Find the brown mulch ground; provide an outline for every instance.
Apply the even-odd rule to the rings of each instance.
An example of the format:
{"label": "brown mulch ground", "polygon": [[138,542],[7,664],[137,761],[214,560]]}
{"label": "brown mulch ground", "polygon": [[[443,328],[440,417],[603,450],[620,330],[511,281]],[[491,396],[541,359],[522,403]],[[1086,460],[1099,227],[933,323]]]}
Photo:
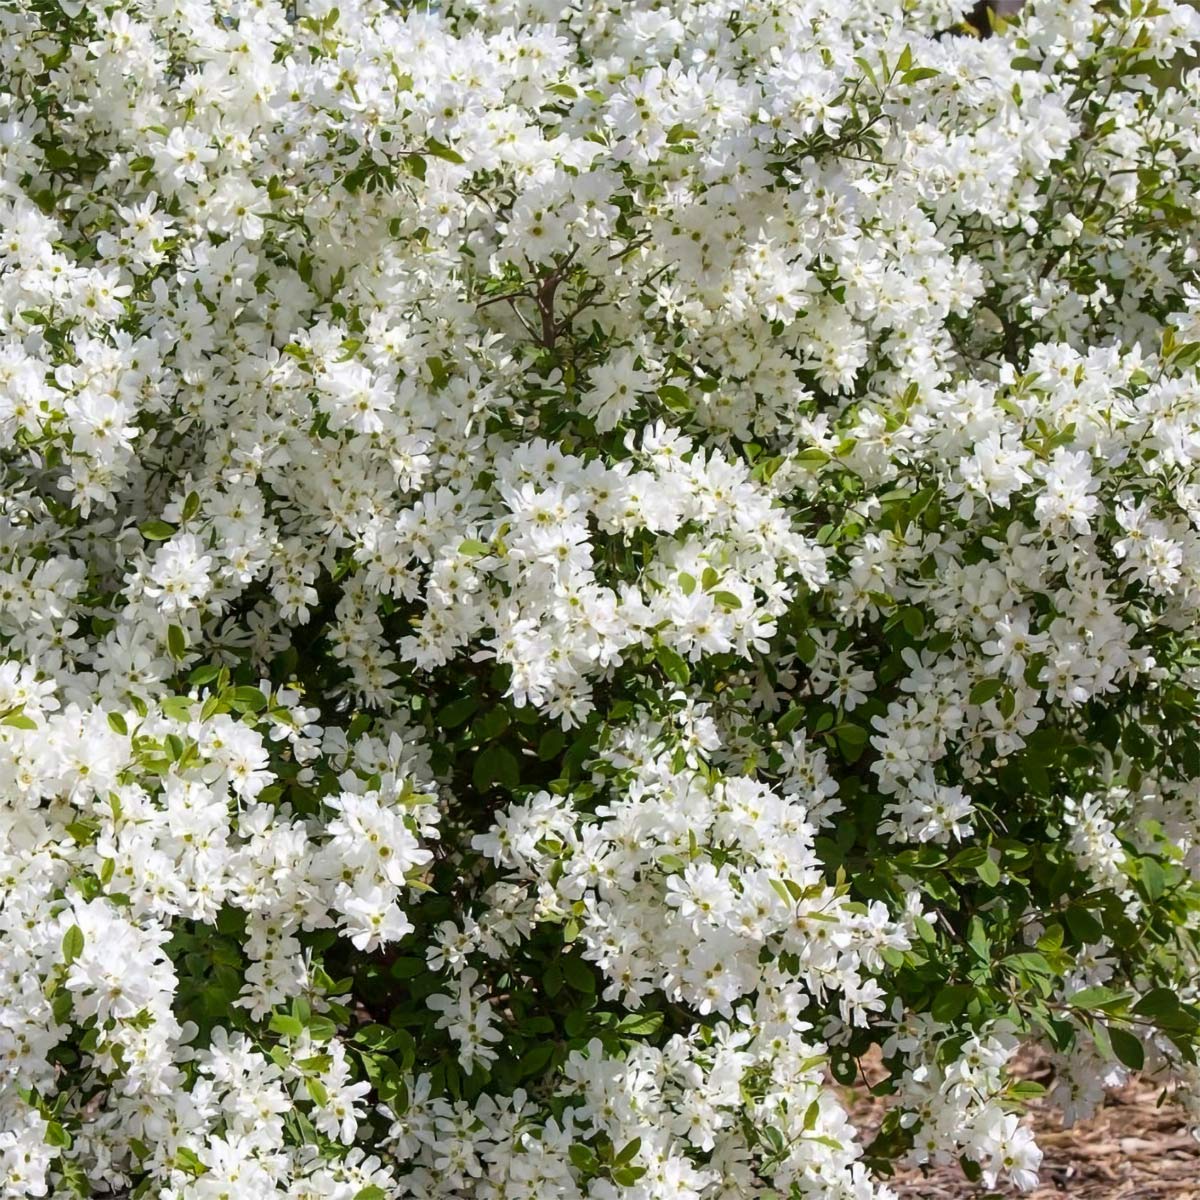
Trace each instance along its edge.
{"label": "brown mulch ground", "polygon": [[[1161,1088],[1135,1079],[1121,1090],[1110,1093],[1109,1103],[1092,1120],[1064,1130],[1058,1113],[1047,1102],[1034,1102],[1032,1124],[1044,1154],[1040,1187],[1024,1195],[1008,1187],[990,1192],[967,1182],[957,1165],[924,1173],[919,1169],[902,1170],[889,1182],[902,1200],[974,1200],[983,1195],[1021,1196],[1028,1200],[1200,1200],[1200,1144],[1190,1135],[1179,1109],[1168,1103],[1158,1106]],[[869,1141],[887,1109],[884,1101],[871,1098],[864,1090],[856,1091],[851,1099],[851,1110],[865,1141]],[[1032,1063],[1022,1076],[1035,1079],[1049,1074]]]}

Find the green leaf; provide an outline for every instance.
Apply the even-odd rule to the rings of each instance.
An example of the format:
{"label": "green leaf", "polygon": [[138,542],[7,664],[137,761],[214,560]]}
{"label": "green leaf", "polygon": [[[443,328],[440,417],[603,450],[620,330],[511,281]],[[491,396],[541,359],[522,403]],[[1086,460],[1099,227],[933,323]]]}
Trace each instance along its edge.
{"label": "green leaf", "polygon": [[196,1153],[187,1147],[181,1146],[176,1150],[175,1159],[175,1164],[177,1168],[194,1176],[199,1176],[205,1173],[207,1169]]}
{"label": "green leaf", "polygon": [[555,1048],[553,1041],[546,1040],[535,1043],[532,1047],[523,1054],[519,1060],[519,1073],[521,1077],[527,1077],[538,1074],[546,1068],[554,1054]]}
{"label": "green leaf", "polygon": [[635,1167],[631,1166],[622,1166],[612,1169],[611,1176],[613,1182],[623,1187],[628,1187],[633,1185],[646,1174],[647,1168],[642,1166]]}
{"label": "green leaf", "polygon": [[989,857],[976,867],[976,874],[983,883],[991,887],[995,887],[999,885],[1001,877],[999,867],[993,859]]}
{"label": "green leaf", "polygon": [[1148,992],[1139,999],[1133,1007],[1133,1012],[1138,1015],[1156,1017],[1175,1012],[1180,1008],[1180,1000],[1176,993],[1169,988],[1157,987]]}
{"label": "green leaf", "polygon": [[858,725],[848,722],[837,726],[833,731],[838,741],[839,750],[847,763],[853,763],[862,755],[869,738],[868,730]]}
{"label": "green leaf", "polygon": [[482,741],[496,741],[512,723],[507,707],[502,705],[498,705],[488,710],[476,723],[473,731]]}
{"label": "green leaf", "polygon": [[870,81],[877,91],[881,90],[870,62],[865,57],[857,56],[852,60],[859,67],[865,77]]}
{"label": "green leaf", "polygon": [[1012,1083],[1007,1090],[1009,1095],[1020,1102],[1024,1103],[1042,1096],[1046,1091],[1045,1085],[1029,1080],[1020,1080]]}
{"label": "green leaf", "polygon": [[65,829],[78,844],[82,846],[90,845],[94,841],[98,831],[98,827],[95,822],[82,819],[77,819],[66,824]]}
{"label": "green leaf", "polygon": [[1068,928],[1078,941],[1089,944],[1098,942],[1104,937],[1104,931],[1101,922],[1090,912],[1085,908],[1079,905],[1072,905],[1065,910],[1065,917]]}
{"label": "green leaf", "polygon": [[467,695],[450,702],[437,711],[436,724],[443,729],[452,729],[466,721],[480,707],[480,698],[476,695]]}
{"label": "green leaf", "polygon": [[1086,988],[1067,997],[1067,1003],[1072,1007],[1087,1010],[1106,1010],[1123,1006],[1129,999],[1128,993],[1118,992],[1103,986]]}
{"label": "green leaf", "polygon": [[269,1022],[269,1030],[287,1037],[298,1037],[303,1034],[304,1026],[299,1018],[283,1013],[273,1013]]}
{"label": "green leaf", "polygon": [[182,659],[186,653],[187,647],[187,638],[183,628],[173,624],[168,626],[167,635],[168,650],[173,659]]}
{"label": "green leaf", "polygon": [[666,645],[660,644],[656,649],[656,658],[669,680],[681,686],[686,685],[690,679],[690,670],[685,660],[675,651]]}
{"label": "green leaf", "polygon": [[962,849],[948,862],[948,869],[956,871],[963,871],[972,870],[989,859],[988,852],[984,847],[976,845]]}
{"label": "green leaf", "polygon": [[937,942],[937,934],[935,929],[931,922],[923,916],[918,915],[913,917],[913,924],[916,931],[921,940],[931,945]]}
{"label": "green leaf", "polygon": [[1040,953],[1027,951],[1013,954],[1004,958],[1003,965],[1009,969],[1020,974],[1030,974],[1051,976],[1055,973],[1044,955]]}
{"label": "green leaf", "polygon": [[973,705],[982,705],[998,695],[1004,685],[1002,679],[990,678],[977,683],[971,690],[969,696],[969,702]]}
{"label": "green leaf", "polygon": [[1149,991],[1136,1002],[1132,1010],[1134,1014],[1151,1019],[1163,1027],[1174,1028],[1180,1025],[1189,1026],[1194,1022],[1182,1005],[1181,1000],[1175,991],[1166,987],[1157,987]]}
{"label": "green leaf", "polygon": [[501,744],[490,744],[476,759],[472,772],[472,783],[479,792],[489,791],[493,786],[499,786],[511,792],[518,784],[520,775],[518,762],[512,753]]}
{"label": "green leaf", "polygon": [[186,721],[190,719],[192,707],[192,701],[186,696],[176,695],[166,697],[161,701],[159,706],[162,711],[163,715],[175,720]]}
{"label": "green leaf", "polygon": [[731,592],[723,590],[712,592],[712,599],[726,609],[740,609],[742,606],[742,602],[738,596]]}
{"label": "green leaf", "polygon": [[107,716],[107,721],[111,729],[115,732],[124,736],[128,735],[128,727],[123,716],[117,713],[109,713]]}
{"label": "green leaf", "polygon": [[435,139],[429,139],[424,149],[425,153],[448,162],[459,165],[464,164],[466,160],[456,151]]}
{"label": "green leaf", "polygon": [[541,736],[538,743],[537,754],[540,761],[547,762],[555,758],[560,752],[566,741],[565,734],[560,730],[552,729],[544,732]]}
{"label": "green leaf", "polygon": [[78,959],[85,946],[85,937],[78,925],[73,925],[65,933],[62,942],[63,961],[68,966]]}
{"label": "green leaf", "polygon": [[776,732],[781,737],[786,737],[802,723],[806,712],[802,706],[794,705],[776,722]]}
{"label": "green leaf", "polygon": [[1108,1032],[1115,1054],[1119,1061],[1134,1071],[1139,1071],[1143,1068],[1145,1060],[1144,1046],[1139,1038],[1126,1029],[1110,1026]]}
{"label": "green leaf", "polygon": [[243,712],[259,712],[267,707],[268,702],[266,697],[261,690],[255,687],[239,686],[231,689],[226,695],[229,701],[236,710]]}
{"label": "green leaf", "polygon": [[814,1135],[816,1134],[805,1137],[805,1142],[816,1143],[838,1151],[844,1151],[845,1147],[844,1143],[834,1138],[827,1135]]}
{"label": "green leaf", "polygon": [[44,1141],[47,1145],[61,1149],[69,1149],[72,1143],[72,1138],[68,1131],[57,1121],[49,1121],[46,1126]]}
{"label": "green leaf", "polygon": [[641,1137],[633,1139],[624,1146],[617,1154],[614,1158],[615,1165],[624,1165],[630,1162],[636,1157],[640,1150],[641,1146]]}
{"label": "green leaf", "polygon": [[563,976],[568,985],[580,992],[591,995],[595,990],[595,977],[594,972],[590,965],[581,959],[571,956],[561,958],[560,963]]}
{"label": "green leaf", "polygon": [[1143,857],[1138,860],[1139,872],[1143,892],[1148,900],[1152,902],[1162,897],[1166,889],[1166,875],[1164,869],[1156,859],[1149,857]]}
{"label": "green leaf", "polygon": [[592,1171],[596,1168],[596,1157],[591,1148],[582,1142],[572,1142],[568,1147],[568,1158],[577,1169],[587,1172]]}
{"label": "green leaf", "polygon": [[167,540],[175,535],[175,527],[161,520],[151,520],[139,525],[139,531],[145,539],[153,541]]}
{"label": "green leaf", "polygon": [[1048,926],[1045,931],[1038,939],[1036,945],[1038,949],[1044,953],[1053,953],[1062,949],[1064,939],[1062,926],[1056,923]]}
{"label": "green leaf", "polygon": [[316,1054],[297,1060],[295,1065],[305,1072],[321,1073],[329,1070],[333,1062],[332,1056],[328,1054]]}
{"label": "green leaf", "polygon": [[658,397],[667,407],[677,411],[687,411],[690,407],[690,402],[687,394],[683,389],[673,385],[664,385],[657,390]]}
{"label": "green leaf", "polygon": [[662,1027],[664,1020],[663,1012],[646,1012],[629,1014],[618,1021],[615,1027],[616,1032],[622,1035],[632,1037],[650,1037],[657,1033]]}
{"label": "green leaf", "polygon": [[945,986],[936,994],[930,1008],[930,1014],[936,1020],[948,1024],[953,1022],[964,1010],[976,991],[971,985],[958,984]]}
{"label": "green leaf", "polygon": [[971,918],[971,924],[967,926],[967,946],[971,946],[971,951],[980,962],[987,962],[991,957],[991,942],[982,919],[977,916]]}

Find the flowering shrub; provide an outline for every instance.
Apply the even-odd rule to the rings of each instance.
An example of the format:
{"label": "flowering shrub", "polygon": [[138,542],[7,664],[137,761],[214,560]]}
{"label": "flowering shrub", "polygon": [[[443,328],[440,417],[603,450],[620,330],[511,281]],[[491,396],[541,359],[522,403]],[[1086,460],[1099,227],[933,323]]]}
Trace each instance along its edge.
{"label": "flowering shrub", "polygon": [[[704,0],[675,4],[524,0],[389,6],[376,0],[0,0],[0,1174],[4,1195],[319,1198],[885,1198],[894,1164],[960,1160],[970,1178],[1031,1186],[1041,1157],[1019,1114],[1036,1088],[1011,1070],[1024,1041],[1053,1056],[1055,1098],[1073,1118],[1133,1069],[1194,1090],[1200,1006],[1200,379],[1200,75],[1171,61],[1200,35],[1198,14],[1169,0],[1043,0],[993,37],[958,36],[952,0]],[[859,1138],[834,1087],[877,1046],[893,1107],[878,1137]]]}

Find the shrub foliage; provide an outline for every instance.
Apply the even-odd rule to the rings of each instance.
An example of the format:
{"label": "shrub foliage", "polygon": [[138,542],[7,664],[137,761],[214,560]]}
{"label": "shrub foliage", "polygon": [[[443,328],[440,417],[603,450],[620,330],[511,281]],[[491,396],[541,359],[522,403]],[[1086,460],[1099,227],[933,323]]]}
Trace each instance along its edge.
{"label": "shrub foliage", "polygon": [[[1200,33],[1196,12],[1166,0],[1042,0],[987,38],[962,32],[951,0],[458,0],[437,4],[310,0],[0,0],[0,1186],[3,1196],[334,1199],[885,1199],[895,1164],[959,1161],[972,1180],[1032,1186],[1041,1154],[1019,1115],[1037,1089],[1012,1070],[1022,1042],[1052,1056],[1054,1098],[1074,1117],[1136,1069],[1189,1096],[1196,1082],[1200,897],[1200,294],[1197,290],[1200,74],[1174,63]],[[878,1050],[891,1114],[870,1142],[851,1127],[838,1089]]]}

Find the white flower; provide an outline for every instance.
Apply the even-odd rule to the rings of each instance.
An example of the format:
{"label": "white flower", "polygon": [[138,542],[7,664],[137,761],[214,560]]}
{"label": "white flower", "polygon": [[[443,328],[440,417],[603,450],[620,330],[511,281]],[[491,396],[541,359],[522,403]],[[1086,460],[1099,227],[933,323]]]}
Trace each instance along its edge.
{"label": "white flower", "polygon": [[[990,38],[946,37],[947,4],[492,4],[155,0],[105,6],[5,0],[0,45],[0,1186],[4,1200],[59,1191],[319,1200],[371,1195],[688,1200],[769,1194],[889,1200],[827,1075],[880,1042],[915,1162],[975,1161],[991,1186],[1032,1187],[1040,1155],[1009,1103],[1016,1043],[1042,1037],[1038,1002],[1061,1000],[1056,1093],[1074,1118],[1128,1074],[1065,1002],[1086,987],[1137,992],[1139,1018],[1195,998],[1184,957],[1200,863],[1200,772],[1193,725],[1200,684],[1200,291],[1196,284],[1200,73],[1161,70],[1200,41],[1200,14],[1175,0],[1137,7],[1039,0]],[[1200,1083],[1184,1047],[1138,1027],[1148,1066],[1182,1097]]]}
{"label": "white flower", "polygon": [[148,596],[158,599],[159,610],[171,614],[187,611],[208,594],[212,583],[209,573],[214,561],[210,555],[203,553],[203,546],[195,535],[185,533],[177,535],[163,545],[157,552],[145,591]]}

